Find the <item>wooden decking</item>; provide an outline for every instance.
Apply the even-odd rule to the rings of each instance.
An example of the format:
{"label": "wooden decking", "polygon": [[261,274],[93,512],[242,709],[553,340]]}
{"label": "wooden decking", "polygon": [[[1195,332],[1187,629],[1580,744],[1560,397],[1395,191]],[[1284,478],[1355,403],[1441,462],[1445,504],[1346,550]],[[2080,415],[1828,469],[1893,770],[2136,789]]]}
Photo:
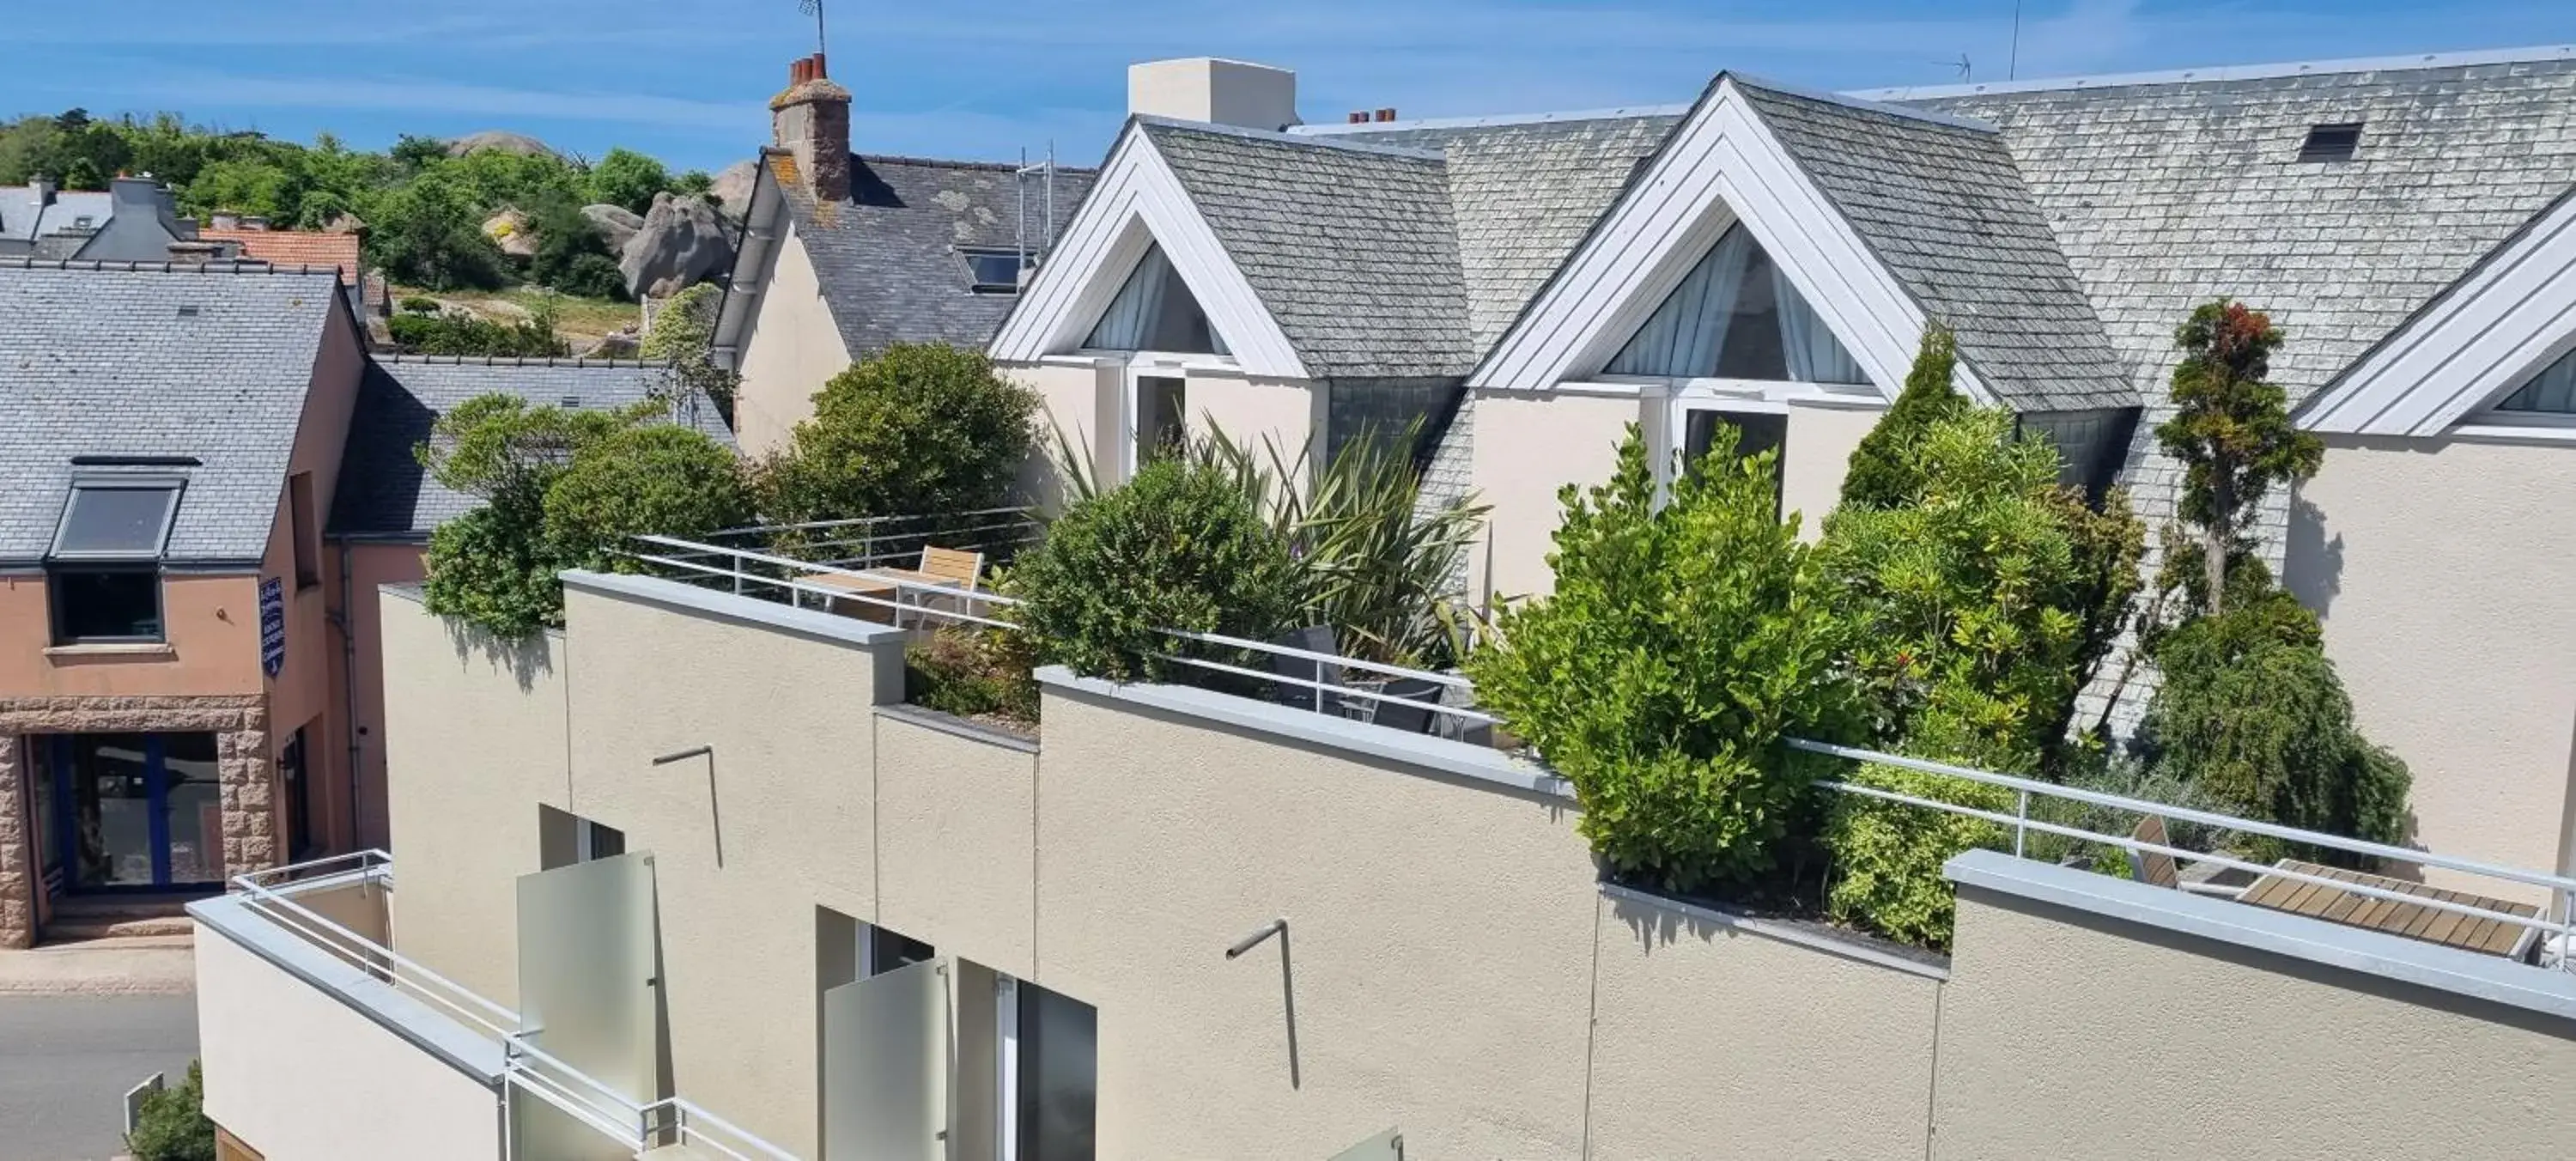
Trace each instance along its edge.
{"label": "wooden decking", "polygon": [[[2246,890],[2241,902],[2487,954],[2510,957],[2519,954],[2533,930],[2507,921],[2368,896],[2317,883],[2268,874]],[[2437,888],[2377,875],[2286,859],[2276,863],[2277,868],[2513,915],[2538,918],[2538,906]]]}

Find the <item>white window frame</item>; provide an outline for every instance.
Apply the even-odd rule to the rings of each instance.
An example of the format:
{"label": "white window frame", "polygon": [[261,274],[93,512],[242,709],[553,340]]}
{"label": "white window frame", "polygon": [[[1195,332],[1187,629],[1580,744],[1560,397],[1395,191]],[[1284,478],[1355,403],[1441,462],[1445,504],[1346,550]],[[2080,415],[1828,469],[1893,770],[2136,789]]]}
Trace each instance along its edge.
{"label": "white window frame", "polygon": [[994,973],[997,1079],[997,1161],[1019,1161],[1019,1024],[1018,980],[998,971]]}
{"label": "white window frame", "polygon": [[1213,354],[1153,351],[1134,352],[1084,349],[1071,356],[1099,365],[1113,365],[1119,368],[1116,428],[1118,433],[1120,480],[1131,479],[1139,467],[1140,439],[1136,426],[1140,412],[1140,379],[1144,377],[1175,378],[1188,381],[1216,376],[1240,377],[1240,364],[1232,357]]}

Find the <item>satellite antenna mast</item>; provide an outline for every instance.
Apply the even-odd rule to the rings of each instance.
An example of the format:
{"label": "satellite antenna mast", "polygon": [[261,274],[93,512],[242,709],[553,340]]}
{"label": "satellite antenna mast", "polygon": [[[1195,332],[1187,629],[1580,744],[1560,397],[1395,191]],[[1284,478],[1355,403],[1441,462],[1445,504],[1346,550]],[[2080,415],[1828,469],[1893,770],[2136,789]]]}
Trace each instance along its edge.
{"label": "satellite antenna mast", "polygon": [[2010,54],[2008,58],[2008,81],[2017,79],[2018,38],[2021,26],[2022,6],[2020,0],[2016,0],[2014,8]]}
{"label": "satellite antenna mast", "polygon": [[823,52],[827,50],[825,30],[824,0],[799,0],[800,13],[814,17],[817,39],[817,52]]}

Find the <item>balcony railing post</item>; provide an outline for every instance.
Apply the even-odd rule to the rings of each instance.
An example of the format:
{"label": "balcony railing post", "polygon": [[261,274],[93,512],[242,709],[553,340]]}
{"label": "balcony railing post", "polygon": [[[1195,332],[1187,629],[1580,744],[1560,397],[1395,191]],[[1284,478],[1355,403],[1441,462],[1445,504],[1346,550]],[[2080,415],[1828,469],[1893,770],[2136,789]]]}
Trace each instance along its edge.
{"label": "balcony railing post", "polygon": [[2016,858],[2024,857],[2030,794],[2027,789],[2018,791],[2018,798],[2013,852]]}

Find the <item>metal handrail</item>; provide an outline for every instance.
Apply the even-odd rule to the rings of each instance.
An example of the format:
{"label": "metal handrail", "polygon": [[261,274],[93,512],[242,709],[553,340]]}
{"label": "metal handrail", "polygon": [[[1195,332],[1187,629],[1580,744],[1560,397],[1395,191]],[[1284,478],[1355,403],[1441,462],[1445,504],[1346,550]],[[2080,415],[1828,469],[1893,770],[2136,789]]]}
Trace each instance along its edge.
{"label": "metal handrail", "polygon": [[[456,983],[293,900],[288,893],[266,885],[262,879],[356,858],[364,869],[340,874],[390,880],[391,856],[384,851],[370,850],[234,876],[232,884],[250,899],[248,905],[321,948],[392,986],[406,986],[505,1041],[514,1034],[520,1014]],[[337,877],[307,881],[302,886],[306,891],[336,884]],[[422,980],[437,986],[435,990],[422,988]],[[317,938],[315,932],[327,933],[331,938]]]}
{"label": "metal handrail", "polygon": [[[739,1161],[799,1161],[795,1155],[683,1098],[671,1097],[644,1106],[642,1112],[649,1126],[653,1114],[658,1110],[668,1110],[673,1118],[672,1128],[684,1141],[693,1140]],[[700,1120],[722,1133],[722,1137],[710,1134],[692,1125]],[[725,1143],[726,1137],[754,1151],[747,1154]]]}
{"label": "metal handrail", "polygon": [[[2102,792],[2038,781],[2022,777],[1830,743],[1792,738],[1784,740],[1791,748],[1860,762],[1910,769],[2013,790],[2018,798],[2014,814],[1837,780],[1821,780],[1818,785],[1840,792],[1978,818],[2013,830],[2013,854],[2022,856],[2031,831],[2146,854],[2155,854],[2328,887],[2356,895],[2491,920],[2576,941],[2576,878],[2508,867]],[[2526,916],[2223,855],[2030,818],[2029,806],[2033,795],[2141,814],[2150,814],[2219,829],[2263,835],[2297,843],[2433,867],[2551,889],[2560,917]],[[2560,966],[2576,973],[2576,956],[2568,956]]]}

